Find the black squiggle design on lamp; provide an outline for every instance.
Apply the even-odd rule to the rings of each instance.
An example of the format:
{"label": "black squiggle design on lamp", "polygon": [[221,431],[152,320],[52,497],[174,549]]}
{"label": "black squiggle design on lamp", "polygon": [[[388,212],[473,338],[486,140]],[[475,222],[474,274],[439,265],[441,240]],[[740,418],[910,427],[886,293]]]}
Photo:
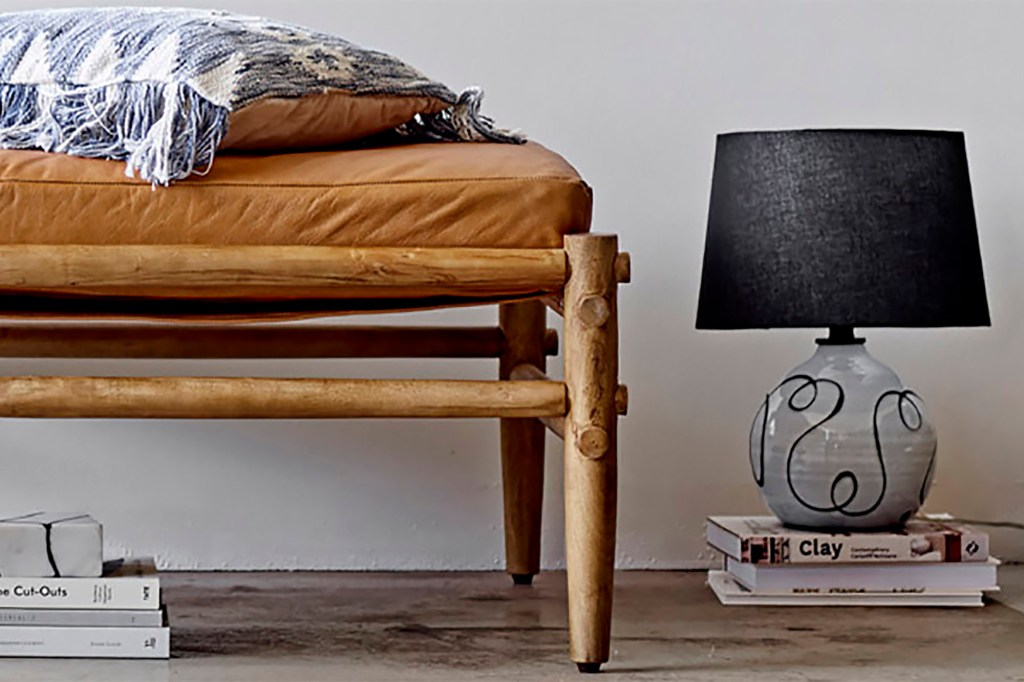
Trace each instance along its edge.
{"label": "black squiggle design on lamp", "polygon": [[[753,470],[753,458],[751,458],[752,473],[758,486],[763,488],[765,480],[765,443],[770,397],[791,382],[799,380],[805,382],[794,390],[787,401],[790,408],[795,412],[800,412],[810,408],[818,398],[818,382],[826,382],[835,386],[839,393],[839,398],[837,404],[831,413],[819,422],[813,425],[796,439],[793,447],[804,437],[816,428],[828,421],[838,413],[845,400],[844,393],[840,385],[834,381],[827,379],[816,379],[808,375],[799,374],[791,376],[785,379],[766,395],[762,408],[759,461],[760,467],[760,473]],[[814,390],[811,400],[801,407],[796,404],[796,395],[809,386]],[[751,429],[752,436],[756,419]]]}
{"label": "black squiggle design on lamp", "polygon": [[[922,411],[914,399],[921,401],[920,397],[912,390],[906,389],[903,390],[890,390],[883,393],[876,402],[873,417],[873,432],[875,445],[879,460],[883,461],[882,448],[878,425],[879,410],[883,401],[887,396],[897,396],[897,412],[904,427],[913,432],[919,431],[925,425]],[[923,504],[926,496],[926,487],[935,462],[937,451],[937,442],[932,451],[919,491],[919,504]],[[915,415],[914,423],[907,419],[904,406],[908,404],[912,407]],[[884,493],[885,476],[884,461],[883,464],[883,491]]]}
{"label": "black squiggle design on lamp", "polygon": [[[922,410],[915,400],[920,402],[920,397],[910,389],[890,390],[881,394],[875,404],[872,420],[875,451],[879,466],[882,484],[877,497],[871,505],[862,510],[850,510],[850,506],[856,499],[859,492],[859,481],[855,473],[849,470],[840,471],[833,479],[830,488],[831,507],[812,504],[801,496],[797,490],[792,478],[792,463],[796,456],[796,448],[805,437],[829,421],[841,411],[845,401],[845,394],[840,384],[830,379],[816,379],[807,375],[794,375],[784,380],[766,396],[762,409],[760,440],[760,450],[758,456],[759,471],[754,468],[754,458],[750,458],[756,484],[763,488],[765,480],[765,445],[770,397],[791,382],[802,381],[787,400],[787,406],[795,412],[802,412],[812,407],[819,397],[819,383],[826,383],[838,390],[838,399],[828,415],[812,425],[795,439],[788,452],[786,470],[787,484],[792,495],[802,506],[813,511],[825,513],[836,512],[849,517],[865,516],[876,510],[884,500],[888,487],[888,476],[878,423],[880,410],[886,398],[894,395],[897,399],[897,410],[902,424],[910,431],[919,431],[924,423]],[[928,481],[935,463],[937,444],[932,453],[919,492],[919,500],[923,505]],[[851,492],[842,500],[837,499],[837,490],[845,480],[851,484]],[[800,402],[797,396],[809,387],[813,392],[809,401]]]}
{"label": "black squiggle design on lamp", "polygon": [[[766,394],[762,408],[762,414],[760,440],[760,453],[759,455],[760,471],[754,470],[754,460],[751,456],[751,463],[752,473],[756,483],[759,488],[763,488],[765,481],[765,438],[767,426],[769,400],[771,396],[781,385]],[[751,426],[750,440],[752,441],[754,429],[757,423],[756,417]]]}
{"label": "black squiggle design on lamp", "polygon": [[[900,391],[889,390],[883,393],[876,402],[873,414],[873,430],[876,453],[881,479],[881,486],[877,497],[869,507],[859,510],[849,510],[849,506],[856,498],[859,488],[859,482],[855,474],[848,470],[839,473],[833,481],[830,493],[834,508],[815,508],[805,504],[816,511],[831,512],[837,512],[848,517],[858,517],[867,515],[875,511],[884,500],[888,487],[888,474],[881,446],[878,425],[878,411],[883,399],[889,395],[901,395]],[[835,498],[837,485],[844,479],[849,480],[852,485],[852,492],[843,503],[838,503]],[[918,414],[918,429],[923,419],[915,404],[915,409]],[[902,402],[900,406],[901,419],[907,424],[902,412]],[[902,393],[912,393],[906,390]],[[798,501],[804,502],[797,496]]]}
{"label": "black squiggle design on lamp", "polygon": [[[841,471],[833,478],[830,488],[831,507],[814,505],[802,497],[797,490],[792,477],[792,467],[798,445],[805,437],[837,415],[845,404],[845,392],[839,383],[830,379],[817,379],[804,375],[796,375],[790,379],[803,379],[804,383],[795,390],[788,402],[789,407],[798,413],[810,408],[816,402],[819,395],[818,384],[823,383],[833,386],[839,394],[836,403],[827,415],[800,434],[790,446],[786,462],[786,474],[787,484],[792,495],[802,506],[813,511],[825,513],[836,511],[844,514],[846,508],[855,500],[859,491],[859,482],[855,474],[848,470]],[[852,487],[850,494],[841,502],[836,499],[837,490],[843,481],[849,481]],[[812,399],[802,406],[796,403],[796,396],[808,386],[813,388]]]}
{"label": "black squiggle design on lamp", "polygon": [[[833,418],[842,408],[845,402],[845,393],[838,383],[830,379],[817,379],[808,375],[798,374],[786,378],[766,395],[762,409],[763,413],[761,424],[759,461],[760,473],[753,471],[755,480],[759,487],[763,487],[765,480],[765,443],[770,397],[793,381],[803,381],[801,385],[796,388],[787,400],[788,407],[795,412],[802,412],[814,405],[819,395],[818,383],[826,383],[833,386],[838,392],[838,398],[830,413],[803,432],[794,442],[787,457],[787,483],[793,496],[804,506],[816,511],[823,511],[806,502],[796,491],[792,481],[791,466],[795,449],[802,439],[819,427]],[[810,400],[803,404],[799,404],[798,395],[809,386],[813,391]],[[835,489],[846,473],[853,477],[852,472],[841,472],[833,482],[832,495],[834,504]],[[854,496],[858,485],[854,476]],[[753,457],[751,463],[753,469]]]}
{"label": "black squiggle design on lamp", "polygon": [[[911,390],[892,390],[884,392],[876,401],[873,418],[875,448],[882,482],[878,496],[869,507],[851,511],[850,506],[857,498],[860,488],[858,478],[852,470],[842,470],[833,479],[829,491],[831,506],[821,506],[813,504],[801,496],[797,490],[792,477],[792,465],[796,455],[796,449],[805,437],[835,417],[845,404],[845,392],[839,383],[830,379],[819,379],[803,374],[788,377],[767,395],[763,404],[758,460],[760,471],[754,470],[754,457],[751,461],[754,477],[759,487],[763,487],[765,479],[765,445],[770,397],[788,384],[797,381],[804,382],[793,391],[786,403],[795,412],[803,412],[813,406],[820,395],[819,384],[824,383],[832,386],[839,392],[836,403],[825,417],[813,424],[796,438],[790,447],[787,455],[786,472],[787,484],[792,495],[803,507],[816,512],[825,513],[835,512],[850,517],[866,516],[876,510],[884,500],[888,485],[888,474],[885,463],[878,426],[878,413],[884,398],[897,395],[900,418],[905,427],[912,431],[918,431],[923,425],[923,414],[913,399],[921,399]],[[837,499],[838,489],[844,481],[850,483],[851,491],[841,500]],[[935,457],[934,452],[919,493],[923,502],[924,491]],[[797,396],[809,387],[813,392],[809,401],[801,402]],[[907,404],[914,410],[915,419],[908,418]]]}

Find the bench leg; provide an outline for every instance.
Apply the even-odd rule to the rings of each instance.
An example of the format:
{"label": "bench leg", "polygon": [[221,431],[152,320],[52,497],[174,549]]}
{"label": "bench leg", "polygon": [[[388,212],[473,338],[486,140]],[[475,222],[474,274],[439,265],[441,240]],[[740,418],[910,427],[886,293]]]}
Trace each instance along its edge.
{"label": "bench leg", "polygon": [[[517,585],[529,585],[540,568],[541,526],[544,477],[545,428],[536,418],[503,418],[500,425],[504,502],[506,569]],[[546,327],[546,307],[542,302],[535,300],[499,305],[499,324],[505,336],[506,348],[500,359],[500,378],[507,381],[512,370],[520,364],[529,363],[542,370],[545,366],[544,336]]]}
{"label": "bench leg", "polygon": [[615,267],[618,240],[612,235],[572,235],[564,240],[571,272],[565,291],[564,376],[570,401],[565,427],[565,501],[570,653],[581,672],[597,672],[609,658],[616,526],[616,497],[617,415],[615,401],[618,377],[617,290]]}

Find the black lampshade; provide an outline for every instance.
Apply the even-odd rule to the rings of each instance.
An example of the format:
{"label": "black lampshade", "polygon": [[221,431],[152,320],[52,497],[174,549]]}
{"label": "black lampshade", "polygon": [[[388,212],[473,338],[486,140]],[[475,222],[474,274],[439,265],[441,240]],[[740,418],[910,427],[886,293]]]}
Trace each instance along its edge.
{"label": "black lampshade", "polygon": [[984,326],[990,324],[963,133],[957,132],[856,129],[749,132],[718,135],[696,327],[706,329],[850,326],[938,327],[947,326]]}

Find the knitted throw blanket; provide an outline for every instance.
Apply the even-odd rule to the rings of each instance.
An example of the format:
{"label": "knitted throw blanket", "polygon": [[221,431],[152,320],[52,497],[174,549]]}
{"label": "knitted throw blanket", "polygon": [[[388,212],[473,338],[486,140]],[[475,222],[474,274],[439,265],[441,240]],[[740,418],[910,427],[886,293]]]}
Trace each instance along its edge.
{"label": "knitted throw blanket", "polygon": [[472,88],[459,95],[388,54],[361,48],[340,38],[264,19],[203,10],[126,8],[53,10],[0,14],[0,147],[49,151],[127,161],[127,174],[164,185],[209,167],[227,130],[229,113],[270,97],[300,97],[336,89],[360,95],[430,96],[451,106],[435,114],[419,115],[397,131],[418,139],[521,142],[519,135],[501,130],[479,112],[481,92]]}

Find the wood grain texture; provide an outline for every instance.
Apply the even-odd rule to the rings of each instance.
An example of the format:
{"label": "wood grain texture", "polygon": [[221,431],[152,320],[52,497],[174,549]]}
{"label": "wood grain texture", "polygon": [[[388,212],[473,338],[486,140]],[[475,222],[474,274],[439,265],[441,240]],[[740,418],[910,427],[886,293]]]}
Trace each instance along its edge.
{"label": "wood grain texture", "polygon": [[631,282],[631,258],[629,253],[623,252],[617,254],[614,265],[616,281],[620,284],[625,284]]}
{"label": "wood grain texture", "polygon": [[[549,381],[551,380],[546,373],[534,365],[527,363],[516,366],[511,372],[509,377],[513,380],[522,380]],[[536,419],[550,431],[559,438],[564,439],[565,429],[565,420],[564,416],[554,416],[550,417],[539,417]]]}
{"label": "wood grain texture", "polygon": [[[506,572],[518,576],[534,575],[540,571],[542,506],[543,502],[545,439],[544,427],[534,418],[502,418],[500,426],[506,560]],[[499,361],[499,375],[502,380],[509,380],[515,368],[525,363],[543,368],[545,360],[546,307],[538,299],[522,302],[499,305],[499,325],[505,337],[506,348]]]}
{"label": "wood grain texture", "polygon": [[615,394],[615,405],[617,414],[621,416],[627,415],[629,403],[629,393],[627,385],[620,384],[617,388]]}
{"label": "wood grain texture", "polygon": [[0,245],[0,292],[69,295],[210,299],[255,298],[274,300],[359,298],[407,298],[467,295],[477,297],[526,294],[560,290],[566,279],[565,253],[561,249],[395,248],[366,248],[315,246],[152,246]]}
{"label": "wood grain texture", "polygon": [[548,308],[560,316],[564,318],[564,301],[562,295],[552,295],[543,297],[543,301]]}
{"label": "wood grain texture", "polygon": [[[499,358],[506,349],[505,337],[499,327],[364,326],[251,324],[217,325],[186,324],[80,323],[11,323],[0,326],[0,357],[65,358],[173,358],[218,359],[335,358]],[[556,330],[545,330],[542,341],[544,354],[557,354],[558,336]]]}
{"label": "wood grain texture", "polygon": [[110,377],[28,377],[0,378],[0,417],[41,418],[278,419],[371,418],[452,418],[531,417],[563,414],[566,408],[564,386],[558,382],[418,380],[312,379],[181,377],[116,378]]}
{"label": "wood grain texture", "polygon": [[[565,243],[571,274],[565,292],[564,375],[570,404],[565,427],[565,479],[566,549],[569,604],[570,652],[572,660],[582,664],[599,664],[609,660],[617,499],[617,417],[615,396],[618,384],[617,297],[616,270],[617,238],[604,235],[567,236]],[[595,299],[604,303],[596,306]]]}

